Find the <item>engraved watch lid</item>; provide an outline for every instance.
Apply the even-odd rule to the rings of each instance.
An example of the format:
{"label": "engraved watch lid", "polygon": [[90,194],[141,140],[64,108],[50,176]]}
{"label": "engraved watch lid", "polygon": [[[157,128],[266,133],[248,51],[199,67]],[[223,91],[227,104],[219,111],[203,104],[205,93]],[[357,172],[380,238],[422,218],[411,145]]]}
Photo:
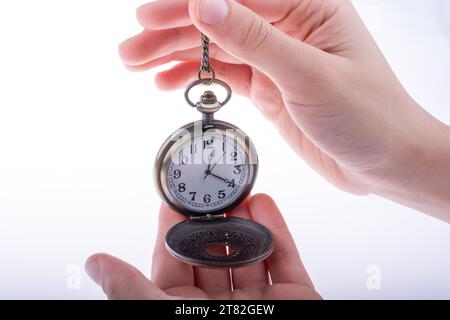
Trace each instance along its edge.
{"label": "engraved watch lid", "polygon": [[231,217],[203,221],[189,220],[179,223],[169,230],[166,236],[166,246],[169,252],[177,258],[189,264],[202,267],[213,268],[238,268],[262,261],[268,257],[273,252],[273,238],[271,233],[268,229],[261,225],[251,221],[239,218]]}

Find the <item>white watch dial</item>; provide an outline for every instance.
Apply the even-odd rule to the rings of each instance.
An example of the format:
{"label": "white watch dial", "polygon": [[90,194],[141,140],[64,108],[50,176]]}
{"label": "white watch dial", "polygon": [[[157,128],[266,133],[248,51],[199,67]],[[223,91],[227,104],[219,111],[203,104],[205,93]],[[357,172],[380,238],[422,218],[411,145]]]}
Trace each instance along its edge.
{"label": "white watch dial", "polygon": [[199,213],[205,213],[218,211],[229,206],[239,199],[248,183],[249,171],[249,161],[248,156],[242,145],[228,135],[206,134],[204,136],[191,139],[179,147],[173,154],[168,166],[167,183],[170,194],[179,204],[188,210]]}

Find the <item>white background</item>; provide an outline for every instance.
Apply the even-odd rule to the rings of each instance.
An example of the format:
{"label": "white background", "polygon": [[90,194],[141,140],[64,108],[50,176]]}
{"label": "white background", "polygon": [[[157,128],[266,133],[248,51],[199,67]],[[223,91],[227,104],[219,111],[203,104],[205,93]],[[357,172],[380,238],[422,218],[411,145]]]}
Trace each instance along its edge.
{"label": "white background", "polygon": [[[108,252],[129,261],[148,275],[154,241],[159,203],[152,181],[153,160],[161,143],[176,128],[199,117],[184,104],[182,92],[160,93],[154,86],[153,73],[133,74],[123,68],[117,54],[117,45],[127,37],[141,31],[134,18],[135,7],[143,2],[137,0],[107,1],[8,0],[0,2],[0,298],[104,298],[101,290],[89,280],[83,269],[84,260],[93,252]],[[258,114],[248,101],[236,96],[232,104],[219,115],[221,119],[232,122],[244,129],[255,141],[260,154],[261,168],[255,191],[271,194],[279,204],[295,237],[305,263],[320,293],[327,299],[368,298],[450,298],[450,229],[448,225],[406,208],[375,197],[363,198],[347,195],[331,186],[300,161],[282,141],[275,129]],[[450,1],[372,0],[356,0],[354,2],[392,66],[410,93],[433,114],[450,124]],[[377,265],[381,271],[381,290],[369,290],[366,284],[368,266]],[[73,280],[80,274],[80,288],[73,288]]]}

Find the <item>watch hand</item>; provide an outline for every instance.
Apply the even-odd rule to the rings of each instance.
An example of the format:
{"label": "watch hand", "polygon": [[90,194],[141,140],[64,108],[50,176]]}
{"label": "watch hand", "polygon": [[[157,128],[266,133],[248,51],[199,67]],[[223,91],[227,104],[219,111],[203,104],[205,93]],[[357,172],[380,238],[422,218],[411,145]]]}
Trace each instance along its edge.
{"label": "watch hand", "polygon": [[207,175],[210,175],[211,170],[210,169],[211,165],[211,161],[208,165],[208,167],[206,171],[205,172],[204,180],[205,179],[209,176]]}
{"label": "watch hand", "polygon": [[213,171],[214,169],[217,165],[223,158],[226,154],[226,152],[224,152],[222,156],[218,159],[210,169],[210,171]]}
{"label": "watch hand", "polygon": [[228,184],[229,183],[231,182],[227,179],[221,177],[212,173],[210,173],[208,174],[218,179],[223,181]]}
{"label": "watch hand", "polygon": [[207,169],[205,172],[205,176],[204,179],[206,179],[210,173],[211,171],[211,164],[212,160],[214,157],[214,149],[211,153],[211,154],[208,158],[209,161]]}

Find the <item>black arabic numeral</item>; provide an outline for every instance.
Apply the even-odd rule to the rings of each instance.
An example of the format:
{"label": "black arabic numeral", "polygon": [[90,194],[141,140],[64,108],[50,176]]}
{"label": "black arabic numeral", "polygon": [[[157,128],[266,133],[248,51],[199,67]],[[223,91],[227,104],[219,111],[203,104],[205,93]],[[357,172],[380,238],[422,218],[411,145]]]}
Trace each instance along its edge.
{"label": "black arabic numeral", "polygon": [[239,166],[235,166],[234,171],[233,171],[235,175],[240,175],[242,172],[242,168],[240,167],[242,167],[240,164]]}
{"label": "black arabic numeral", "polygon": [[180,165],[187,165],[189,161],[189,158],[186,156],[184,156],[180,155],[180,159],[179,161]]}
{"label": "black arabic numeral", "polygon": [[196,196],[197,192],[190,192],[189,194],[192,196],[191,201],[196,201]]}
{"label": "black arabic numeral", "polygon": [[204,200],[203,198],[204,203],[209,204],[211,201],[211,195],[207,194],[204,196]]}
{"label": "black arabic numeral", "polygon": [[178,186],[178,191],[180,192],[184,192],[186,191],[186,187],[185,183],[180,183]]}
{"label": "black arabic numeral", "polygon": [[215,138],[216,137],[212,136],[207,140],[205,140],[204,139],[203,144],[205,150],[206,148],[212,146],[215,140]]}
{"label": "black arabic numeral", "polygon": [[228,187],[235,188],[236,187],[235,180],[234,179],[230,181],[228,185]]}
{"label": "black arabic numeral", "polygon": [[176,169],[173,174],[174,179],[180,179],[181,177],[181,170],[177,169]]}
{"label": "black arabic numeral", "polygon": [[224,199],[226,197],[225,190],[219,190],[218,197],[220,199]]}

